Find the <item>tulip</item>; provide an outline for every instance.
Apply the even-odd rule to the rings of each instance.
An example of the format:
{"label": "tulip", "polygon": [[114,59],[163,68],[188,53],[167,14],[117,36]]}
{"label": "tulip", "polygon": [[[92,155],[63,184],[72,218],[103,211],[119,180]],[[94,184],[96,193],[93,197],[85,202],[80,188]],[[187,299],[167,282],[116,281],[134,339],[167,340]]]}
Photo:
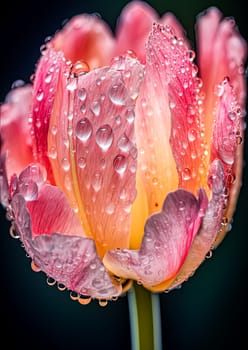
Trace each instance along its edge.
{"label": "tulip", "polygon": [[74,17],[41,48],[41,55],[30,83],[12,90],[1,107],[0,199],[12,223],[11,233],[20,239],[32,261],[33,269],[43,271],[50,278],[69,289],[82,304],[92,299],[110,300],[126,293],[135,281],[151,292],[170,291],[188,279],[228,232],[238,198],[242,177],[245,100],[244,64],[246,59],[246,43],[239,33],[233,19],[223,17],[217,7],[210,8],[197,18],[197,60],[184,31],[173,14],[167,13],[160,19],[154,10],[144,2],[133,1],[125,7],[119,19],[115,38],[105,23],[98,16],[83,14]]}

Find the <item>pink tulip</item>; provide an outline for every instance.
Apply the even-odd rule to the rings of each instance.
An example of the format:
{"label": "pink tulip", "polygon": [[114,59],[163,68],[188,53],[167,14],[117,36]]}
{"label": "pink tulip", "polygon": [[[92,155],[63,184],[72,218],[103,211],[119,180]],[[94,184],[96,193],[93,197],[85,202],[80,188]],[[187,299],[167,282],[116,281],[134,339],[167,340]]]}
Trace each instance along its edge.
{"label": "pink tulip", "polygon": [[125,293],[134,279],[150,290],[159,292],[172,289],[189,278],[203,261],[208,253],[220,243],[227,231],[234,212],[241,184],[242,173],[245,102],[246,95],[243,65],[246,59],[246,43],[240,35],[233,19],[223,18],[218,8],[211,8],[197,18],[197,63],[183,29],[172,14],[167,13],[160,19],[155,11],[143,2],[133,1],[124,8],[117,25],[116,38],[102,20],[93,15],[79,15],[71,19],[46,45],[38,62],[33,82],[10,92],[1,108],[0,200],[7,209],[12,225],[36,268],[74,292],[97,299],[111,299]]}

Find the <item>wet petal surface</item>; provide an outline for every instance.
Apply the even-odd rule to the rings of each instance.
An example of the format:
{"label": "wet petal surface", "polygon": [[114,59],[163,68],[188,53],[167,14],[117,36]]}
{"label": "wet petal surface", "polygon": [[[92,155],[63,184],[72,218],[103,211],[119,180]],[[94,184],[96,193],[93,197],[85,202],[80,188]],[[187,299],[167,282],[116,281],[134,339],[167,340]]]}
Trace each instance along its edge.
{"label": "wet petal surface", "polygon": [[107,253],[104,258],[104,265],[115,274],[122,277],[136,280],[142,283],[147,287],[151,287],[173,277],[182,265],[186,257],[192,242],[200,227],[208,202],[205,192],[200,190],[198,200],[190,192],[183,190],[178,190],[174,192],[169,193],[165,201],[161,212],[153,215],[148,219],[145,228],[145,232],[140,250],[114,250]]}

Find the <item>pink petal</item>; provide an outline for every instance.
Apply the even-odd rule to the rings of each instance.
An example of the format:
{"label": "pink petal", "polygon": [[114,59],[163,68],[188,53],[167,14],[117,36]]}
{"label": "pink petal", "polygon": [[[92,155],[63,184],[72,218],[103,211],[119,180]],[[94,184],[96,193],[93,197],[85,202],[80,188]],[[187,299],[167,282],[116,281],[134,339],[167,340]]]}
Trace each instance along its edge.
{"label": "pink petal", "polygon": [[77,61],[85,61],[89,65],[90,69],[94,69],[94,68],[109,64],[113,53],[114,41],[110,30],[106,23],[105,23],[95,15],[90,15],[84,14],[73,17],[64,27],[64,28],[57,33],[51,42],[52,47],[57,51],[62,51],[65,57],[73,63]]}
{"label": "pink petal", "polygon": [[202,141],[200,133],[200,122],[199,91],[201,82],[196,76],[196,67],[192,62],[193,52],[188,50],[182,39],[177,39],[170,28],[155,24],[147,44],[146,75],[137,101],[136,112],[137,116],[135,121],[136,127],[137,147],[140,151],[138,155],[138,168],[142,183],[145,189],[150,214],[160,209],[167,193],[181,187],[196,193],[199,187],[206,185],[202,178],[201,168],[204,149],[201,145]]}
{"label": "pink petal", "polygon": [[213,133],[212,158],[216,157],[221,159],[224,163],[226,167],[231,166],[234,164],[237,145],[240,142],[238,138],[243,134],[243,121],[241,117],[241,109],[239,105],[233,92],[233,88],[226,77],[223,82],[218,85],[218,89],[219,98],[218,103],[216,109],[216,114]]}
{"label": "pink petal", "polygon": [[164,26],[168,26],[171,27],[177,38],[178,39],[180,40],[181,38],[184,42],[184,46],[185,45],[189,48],[190,48],[190,44],[187,39],[185,30],[184,29],[173,13],[169,12],[166,12],[158,22]]}
{"label": "pink petal", "polygon": [[207,137],[208,140],[211,136],[213,121],[213,116],[212,112],[215,107],[217,97],[214,94],[215,86],[221,82],[225,77],[229,77],[230,81],[233,86],[243,113],[244,113],[246,92],[246,83],[244,77],[244,65],[247,55],[247,44],[239,33],[233,18],[223,18],[221,13],[216,7],[212,7],[197,19],[197,32],[198,60],[202,79],[204,83],[203,87],[206,95],[205,106],[205,113],[206,117],[205,122]]}
{"label": "pink petal", "polygon": [[30,85],[26,85],[26,86],[14,89],[7,95],[5,103],[0,106],[0,133],[2,142],[1,153],[7,152],[6,163],[6,168],[8,179],[14,173],[19,173],[28,163],[33,161],[33,157],[31,143],[31,137],[29,120],[30,114],[32,94],[32,89]]}
{"label": "pink petal", "polygon": [[104,258],[104,265],[115,274],[124,278],[129,278],[137,280],[149,287],[156,285],[174,276],[182,265],[187,255],[192,242],[200,227],[208,202],[207,197],[204,191],[200,189],[198,201],[190,192],[183,190],[177,190],[177,191],[169,193],[165,201],[161,212],[153,215],[148,219],[145,228],[145,232],[140,250],[130,250],[126,249],[109,251]]}
{"label": "pink petal", "polygon": [[225,188],[225,184],[224,180],[225,178],[223,166],[219,160],[217,160],[212,163],[210,168],[209,183],[211,190],[211,199],[203,219],[201,227],[194,240],[184,263],[174,281],[169,287],[170,290],[181,284],[190,277],[191,277],[196,270],[203,261],[210,250],[212,249],[217,236],[222,225],[225,197],[224,192]]}
{"label": "pink petal", "polygon": [[141,62],[145,62],[145,44],[148,36],[152,28],[153,21],[158,21],[158,16],[154,9],[144,2],[138,1],[132,1],[124,8],[117,24],[116,39],[117,41],[115,54],[120,55],[124,54],[128,50],[133,50]]}
{"label": "pink petal", "polygon": [[[73,235],[68,236],[66,232],[63,232],[63,235],[55,232],[50,235],[42,234],[32,239],[31,226],[31,222],[33,219],[33,213],[30,214],[24,199],[20,194],[16,194],[13,198],[11,204],[15,219],[15,228],[18,232],[27,252],[34,262],[36,266],[59,283],[63,284],[68,288],[78,293],[96,298],[103,298],[105,299],[117,296],[121,293],[121,286],[113,285],[112,280],[97,255],[94,242],[89,239]],[[46,220],[45,215],[42,219]]]}
{"label": "pink petal", "polygon": [[[0,155],[0,202],[3,206],[7,207],[7,206],[9,203],[9,189],[6,171],[5,162],[6,164],[6,159],[5,155],[1,154]],[[0,148],[1,146],[1,139],[0,141]]]}
{"label": "pink petal", "polygon": [[20,173],[17,183],[15,194],[19,194],[22,195],[26,202],[26,206],[31,219],[31,226],[32,236],[43,234],[63,233],[83,236],[83,233],[80,221],[69,204],[63,192],[57,187],[46,184],[46,171],[38,164],[32,164]]}
{"label": "pink petal", "polygon": [[35,156],[39,163],[46,167],[49,181],[54,184],[54,180],[49,160],[47,154],[47,142],[49,123],[51,113],[57,88],[59,76],[61,72],[66,64],[62,52],[57,53],[52,50],[46,50],[40,60],[36,71],[33,90],[32,120],[33,138],[33,144]]}
{"label": "pink petal", "polygon": [[56,136],[49,132],[49,149],[56,150],[56,157],[52,154],[50,158],[57,185],[64,191],[72,206],[78,213],[87,236],[94,238],[100,255],[105,251],[112,248],[128,246],[130,230],[130,209],[136,194],[135,183],[136,161],[136,151],[134,135],[134,102],[137,96],[143,76],[143,68],[136,59],[119,57],[113,61],[112,66],[95,70],[87,74],[69,78],[68,81],[62,73],[58,89],[50,124],[58,126]]}

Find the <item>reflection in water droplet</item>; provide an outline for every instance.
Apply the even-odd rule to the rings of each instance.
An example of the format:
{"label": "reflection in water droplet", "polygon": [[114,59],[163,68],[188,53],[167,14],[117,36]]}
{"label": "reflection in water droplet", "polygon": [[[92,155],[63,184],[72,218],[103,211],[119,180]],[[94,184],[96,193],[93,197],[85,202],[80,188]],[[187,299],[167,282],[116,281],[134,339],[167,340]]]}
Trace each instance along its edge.
{"label": "reflection in water droplet", "polygon": [[23,182],[19,182],[19,193],[24,197],[26,201],[32,201],[38,198],[38,187],[36,183],[33,180],[29,179],[31,180],[26,180]]}
{"label": "reflection in water droplet", "polygon": [[86,142],[90,137],[92,133],[92,127],[91,123],[88,118],[84,118],[80,120],[79,120],[76,126],[75,134],[81,141]]}
{"label": "reflection in water droplet", "polygon": [[108,304],[108,301],[103,299],[100,299],[99,302],[99,306],[104,307]]}
{"label": "reflection in water droplet", "polygon": [[78,302],[82,305],[86,305],[90,303],[92,299],[91,298],[90,296],[86,296],[80,295],[78,299]]}
{"label": "reflection in water droplet", "polygon": [[100,148],[104,151],[107,151],[110,147],[112,145],[113,139],[114,138],[112,128],[107,124],[99,128],[96,133],[96,142]]}
{"label": "reflection in water droplet", "polygon": [[120,175],[124,173],[127,168],[127,160],[125,156],[121,155],[117,155],[114,159],[113,162],[113,166],[115,171],[120,174]]}
{"label": "reflection in water droplet", "polygon": [[119,105],[125,105],[127,99],[128,93],[126,86],[121,82],[121,81],[117,83],[112,85],[109,90],[108,93],[110,99],[114,104]]}
{"label": "reflection in water droplet", "polygon": [[49,278],[48,276],[46,281],[49,286],[54,286],[56,284],[56,280],[50,277]]}

